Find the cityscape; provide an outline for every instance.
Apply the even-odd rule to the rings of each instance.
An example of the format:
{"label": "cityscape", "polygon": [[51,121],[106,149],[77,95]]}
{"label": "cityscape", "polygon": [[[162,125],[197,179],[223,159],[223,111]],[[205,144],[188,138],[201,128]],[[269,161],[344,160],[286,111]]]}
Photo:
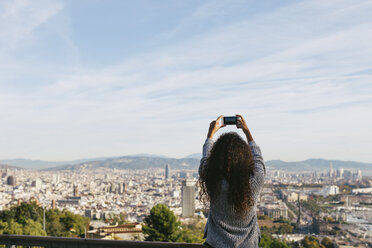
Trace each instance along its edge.
{"label": "cityscape", "polygon": [[[155,205],[161,203],[169,207],[182,223],[195,219],[202,223],[206,222],[207,210],[199,198],[198,173],[196,169],[173,169],[168,163],[162,168],[149,168],[140,170],[109,168],[100,167],[92,170],[87,162],[77,170],[27,170],[4,165],[2,169],[0,195],[0,211],[20,204],[34,202],[45,209],[64,209],[76,214],[89,218],[89,228],[85,231],[84,236],[90,238],[134,240],[144,240],[142,226],[144,219]],[[328,170],[321,173],[315,171],[302,173],[276,170],[268,167],[265,183],[257,205],[258,220],[262,233],[269,233],[274,238],[289,243],[301,242],[306,236],[328,237],[339,247],[353,246],[362,247],[370,247],[372,236],[372,178],[364,175],[361,169],[334,169],[331,162]],[[124,222],[113,221],[117,216],[121,216]]]}
{"label": "cityscape", "polygon": [[[317,1],[309,0],[261,1],[241,0],[136,1],[100,0],[87,1],[61,0],[0,0],[0,247],[71,247],[122,247],[202,247],[251,246],[263,248],[372,248],[372,48],[372,0],[337,0]],[[224,137],[243,144],[237,135],[251,143],[253,162],[244,142],[241,152],[231,141],[212,147],[212,141]],[[199,171],[202,156],[210,156],[209,163]],[[265,166],[262,171],[261,151]]]}

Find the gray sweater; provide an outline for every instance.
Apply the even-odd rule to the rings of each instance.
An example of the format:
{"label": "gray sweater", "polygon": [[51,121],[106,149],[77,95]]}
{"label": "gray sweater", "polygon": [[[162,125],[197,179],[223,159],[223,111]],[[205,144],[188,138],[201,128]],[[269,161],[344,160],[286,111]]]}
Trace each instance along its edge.
{"label": "gray sweater", "polygon": [[[244,214],[244,217],[238,216],[235,213],[232,203],[229,202],[227,193],[228,185],[226,181],[222,182],[220,195],[210,203],[210,208],[207,223],[205,228],[206,242],[211,246],[216,248],[223,247],[258,247],[260,236],[260,231],[257,223],[256,204],[262,187],[264,183],[265,171],[264,161],[259,148],[253,140],[249,144],[253,157],[255,165],[255,171],[253,177],[250,179],[252,192],[255,202],[254,206]],[[199,174],[201,173],[213,146],[213,139],[207,139],[203,147],[203,157],[202,157],[199,169]]]}

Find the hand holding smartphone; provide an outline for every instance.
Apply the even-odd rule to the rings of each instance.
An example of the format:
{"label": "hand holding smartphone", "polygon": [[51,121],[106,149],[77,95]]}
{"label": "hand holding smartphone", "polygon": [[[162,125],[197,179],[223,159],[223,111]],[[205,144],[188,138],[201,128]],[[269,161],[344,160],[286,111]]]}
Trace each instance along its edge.
{"label": "hand holding smartphone", "polygon": [[223,116],[225,117],[221,118],[221,124],[222,126],[229,125],[237,125],[238,128],[240,124],[240,117],[236,116]]}

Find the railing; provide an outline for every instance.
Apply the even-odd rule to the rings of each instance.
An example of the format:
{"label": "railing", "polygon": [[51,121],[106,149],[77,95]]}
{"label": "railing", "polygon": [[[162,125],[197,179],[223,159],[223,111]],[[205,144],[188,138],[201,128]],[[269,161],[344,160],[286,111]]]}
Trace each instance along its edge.
{"label": "railing", "polygon": [[18,246],[29,247],[61,248],[99,248],[103,247],[108,248],[140,248],[144,247],[161,248],[173,247],[174,248],[181,248],[192,247],[199,248],[206,247],[200,244],[178,243],[156,242],[134,241],[120,241],[112,240],[92,239],[72,238],[54,237],[36,236],[14,235],[0,235],[0,246],[4,244],[6,248],[13,248]]}

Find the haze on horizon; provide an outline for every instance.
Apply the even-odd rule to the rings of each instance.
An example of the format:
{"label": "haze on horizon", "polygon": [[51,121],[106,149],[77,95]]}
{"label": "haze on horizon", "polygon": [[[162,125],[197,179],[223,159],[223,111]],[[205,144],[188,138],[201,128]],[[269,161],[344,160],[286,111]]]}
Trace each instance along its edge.
{"label": "haze on horizon", "polygon": [[[366,1],[195,1],[131,1],[15,0],[0,2],[0,159],[22,158],[58,161],[147,153],[180,158],[200,151],[206,135],[209,122],[221,114],[227,115],[242,114],[246,119],[255,139],[262,149],[266,160],[276,159],[295,161],[316,158],[372,162],[372,46],[372,1]],[[223,131],[231,131],[235,128],[227,128]]]}

